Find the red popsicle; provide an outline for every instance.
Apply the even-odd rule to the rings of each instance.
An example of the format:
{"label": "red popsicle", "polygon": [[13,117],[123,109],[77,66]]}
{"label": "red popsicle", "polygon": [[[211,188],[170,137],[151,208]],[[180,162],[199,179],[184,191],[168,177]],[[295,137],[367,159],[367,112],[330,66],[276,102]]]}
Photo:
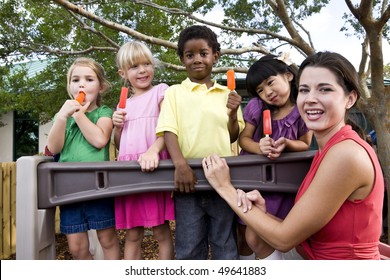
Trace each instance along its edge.
{"label": "red popsicle", "polygon": [[128,88],[126,87],[122,87],[121,90],[120,99],[118,107],[122,109],[124,109],[126,106],[126,102],[128,94]]}
{"label": "red popsicle", "polygon": [[233,69],[231,69],[227,71],[227,86],[231,91],[235,90],[236,86],[235,79],[235,73]]}
{"label": "red popsicle", "polygon": [[263,132],[266,137],[269,137],[272,133],[272,129],[271,116],[270,109],[269,111],[268,109],[263,111]]}
{"label": "red popsicle", "polygon": [[75,99],[77,101],[81,104],[84,102],[85,98],[85,92],[81,91],[80,91],[78,95]]}

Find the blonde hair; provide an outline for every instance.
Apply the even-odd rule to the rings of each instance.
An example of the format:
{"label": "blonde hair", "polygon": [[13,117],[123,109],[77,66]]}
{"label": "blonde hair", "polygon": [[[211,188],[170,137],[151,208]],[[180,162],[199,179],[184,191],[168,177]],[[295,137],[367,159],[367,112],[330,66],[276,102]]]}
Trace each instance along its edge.
{"label": "blonde hair", "polygon": [[117,68],[125,72],[134,65],[141,63],[147,62],[151,64],[155,67],[158,63],[153,57],[152,53],[148,46],[143,43],[139,41],[133,41],[125,43],[121,46],[117,54],[116,59]]}
{"label": "blonde hair", "polygon": [[70,85],[72,73],[75,68],[75,67],[80,66],[88,67],[93,70],[96,74],[102,89],[97,99],[97,106],[101,106],[102,104],[102,95],[111,89],[111,85],[109,81],[107,80],[105,72],[103,67],[93,59],[84,57],[81,57],[76,59],[70,67],[67,74],[67,88],[68,94],[73,100],[73,96],[70,92]]}

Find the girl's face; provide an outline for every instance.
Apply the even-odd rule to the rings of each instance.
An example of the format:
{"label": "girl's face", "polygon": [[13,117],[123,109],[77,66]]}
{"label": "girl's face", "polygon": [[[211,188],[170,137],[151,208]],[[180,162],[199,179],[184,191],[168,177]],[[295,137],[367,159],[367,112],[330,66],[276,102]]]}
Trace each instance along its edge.
{"label": "girl's face", "polygon": [[119,70],[119,74],[125,79],[127,79],[135,91],[135,94],[143,93],[149,90],[152,86],[152,82],[154,78],[154,65],[149,62],[145,61],[141,61],[140,63],[130,66],[125,73],[121,70]]}
{"label": "girl's face", "polygon": [[183,56],[181,59],[181,61],[184,65],[191,81],[202,84],[209,84],[211,80],[211,74],[213,65],[218,61],[219,56],[219,52],[214,53],[211,47],[209,46],[207,41],[203,39],[191,39],[186,42],[184,46]]}
{"label": "girl's face", "polygon": [[96,74],[90,67],[84,66],[78,66],[76,65],[73,70],[71,74],[69,88],[70,92],[75,99],[80,91],[84,91],[86,95],[85,99],[84,104],[89,101],[92,104],[96,104],[96,100],[102,89],[100,82]]}
{"label": "girl's face", "polygon": [[315,132],[330,131],[334,131],[336,132],[345,125],[345,119],[346,109],[351,108],[357,99],[357,94],[354,90],[347,94],[345,92],[341,85],[337,81],[336,76],[329,69],[322,67],[316,67],[308,66],[303,71],[300,78],[297,101],[297,105],[300,113],[307,127]]}
{"label": "girl's face", "polygon": [[271,76],[267,79],[257,86],[256,91],[259,97],[265,102],[270,105],[280,108],[291,103],[290,100],[290,93],[291,89],[290,87],[290,83],[293,78],[293,73],[288,72],[284,74],[279,74],[275,76]]}

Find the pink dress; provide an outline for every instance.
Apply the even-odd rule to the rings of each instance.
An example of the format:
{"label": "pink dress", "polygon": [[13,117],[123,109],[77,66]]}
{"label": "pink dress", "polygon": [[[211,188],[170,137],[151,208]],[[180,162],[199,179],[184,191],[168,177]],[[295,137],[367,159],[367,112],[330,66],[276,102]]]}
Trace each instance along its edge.
{"label": "pink dress", "polygon": [[[141,95],[127,99],[126,108],[127,115],[121,137],[119,150],[118,161],[138,160],[139,156],[147,151],[147,149],[156,141],[156,136],[155,131],[160,111],[160,104],[164,97],[164,92],[169,87],[165,84],[160,84],[155,86],[147,92]],[[116,229],[128,229],[139,226],[148,227],[152,227],[160,225],[166,221],[175,219],[174,210],[174,204],[171,196],[171,192],[148,192],[124,196],[115,198],[115,207]],[[160,159],[168,159],[169,155],[165,149],[160,154]]]}
{"label": "pink dress", "polygon": [[367,152],[371,160],[375,170],[375,179],[373,188],[370,194],[363,200],[352,201],[346,200],[330,221],[320,230],[314,234],[301,244],[306,253],[310,259],[333,259],[337,260],[358,259],[380,259],[378,245],[381,232],[383,199],[384,193],[384,181],[381,168],[375,152],[368,143],[361,139],[356,132],[351,129],[351,126],[346,125],[330,139],[322,151],[317,153],[313,160],[311,167],[298,192],[295,200],[298,201],[308,188],[328,150],[336,144],[342,141],[349,139],[353,140],[362,146]]}

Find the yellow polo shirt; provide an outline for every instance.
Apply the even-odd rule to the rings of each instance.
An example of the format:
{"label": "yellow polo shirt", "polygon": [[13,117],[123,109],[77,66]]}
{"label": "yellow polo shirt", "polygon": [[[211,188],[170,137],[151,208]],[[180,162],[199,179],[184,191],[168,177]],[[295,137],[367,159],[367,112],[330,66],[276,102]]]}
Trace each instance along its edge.
{"label": "yellow polo shirt", "polygon": [[[167,131],[171,132],[177,135],[182,154],[186,158],[202,158],[216,152],[219,156],[232,156],[232,150],[228,128],[227,101],[230,90],[225,86],[220,85],[215,82],[213,86],[208,89],[206,85],[194,83],[188,78],[180,84],[174,85],[166,90],[156,130],[156,134],[160,135]],[[243,129],[245,125],[240,107],[237,113],[240,133]]]}

